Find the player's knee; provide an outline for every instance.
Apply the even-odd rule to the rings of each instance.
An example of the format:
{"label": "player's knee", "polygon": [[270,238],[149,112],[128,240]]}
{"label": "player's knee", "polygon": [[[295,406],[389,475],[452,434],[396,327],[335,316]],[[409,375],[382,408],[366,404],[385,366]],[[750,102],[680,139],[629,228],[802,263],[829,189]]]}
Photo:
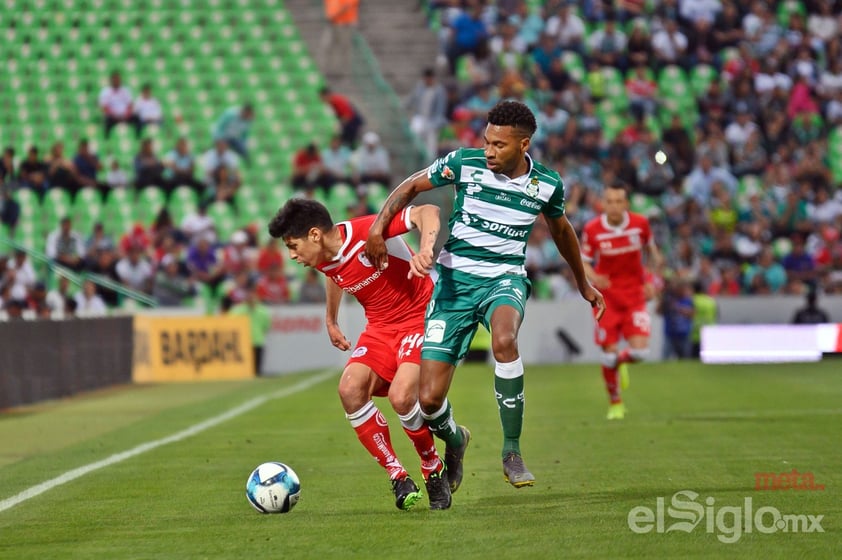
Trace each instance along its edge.
{"label": "player's knee", "polygon": [[368,386],[357,381],[343,376],[339,384],[337,392],[342,403],[346,410],[356,410],[370,400],[371,396],[369,393]]}
{"label": "player's knee", "polygon": [[519,357],[517,339],[515,332],[506,332],[492,335],[492,349],[496,362],[507,363],[515,360]]}
{"label": "player's knee", "polygon": [[400,387],[393,384],[390,388],[388,395],[389,401],[394,411],[399,414],[408,414],[418,400],[418,394],[414,391],[407,387]]}
{"label": "player's knee", "polygon": [[642,348],[629,348],[629,355],[633,362],[637,362],[645,360],[649,355],[650,351],[648,347]]}
{"label": "player's knee", "polygon": [[445,396],[434,390],[430,387],[421,387],[419,390],[418,399],[423,413],[428,414],[433,414],[439,410],[440,410],[444,402]]}

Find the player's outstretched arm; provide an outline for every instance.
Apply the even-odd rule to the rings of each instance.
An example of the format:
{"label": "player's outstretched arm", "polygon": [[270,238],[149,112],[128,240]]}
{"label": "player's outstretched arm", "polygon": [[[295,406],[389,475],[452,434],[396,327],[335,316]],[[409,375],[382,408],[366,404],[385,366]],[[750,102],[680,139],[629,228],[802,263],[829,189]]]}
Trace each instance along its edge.
{"label": "player's outstretched arm", "polygon": [[407,278],[414,276],[421,277],[430,274],[434,263],[434,246],[440,230],[440,210],[436,205],[413,206],[410,211],[410,220],[419,231],[420,237],[419,251],[412,258],[410,262],[410,271]]}
{"label": "player's outstretched arm", "polygon": [[546,218],[553,239],[561,255],[570,266],[577,283],[580,292],[584,299],[597,309],[596,319],[600,320],[605,310],[605,304],[602,294],[592,286],[587,276],[578,241],[576,234],[572,226],[564,215],[556,218]]}
{"label": "player's outstretched arm", "polygon": [[365,255],[375,268],[381,269],[387,266],[387,254],[383,232],[385,228],[415,197],[418,193],[430,190],[434,187],[427,176],[427,169],[418,171],[410,176],[394,189],[387,199],[370,228],[365,250]]}
{"label": "player's outstretched arm", "polygon": [[338,325],[338,314],[342,296],[342,290],[331,278],[326,278],[326,315],[325,319],[327,331],[332,344],[341,350],[346,351],[351,347],[350,343],[344,335]]}

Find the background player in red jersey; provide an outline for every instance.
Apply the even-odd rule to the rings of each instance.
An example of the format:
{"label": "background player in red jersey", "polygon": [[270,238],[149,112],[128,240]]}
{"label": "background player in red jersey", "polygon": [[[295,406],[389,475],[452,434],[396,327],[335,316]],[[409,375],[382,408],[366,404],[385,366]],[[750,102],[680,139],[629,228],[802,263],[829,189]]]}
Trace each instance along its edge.
{"label": "background player in red jersey", "polygon": [[[647,252],[647,263],[655,268],[659,267],[662,259],[652,237],[649,222],[645,216],[628,211],[628,194],[623,185],[606,185],[603,196],[603,213],[587,223],[583,230],[581,246],[586,272],[591,283],[603,293],[606,304],[605,314],[595,326],[595,342],[602,347],[602,372],[610,399],[608,419],[623,419],[626,410],[619,392],[628,385],[628,375],[624,364],[641,360],[647,356],[650,331],[650,318],[646,303],[652,296],[651,274],[644,268],[643,251]],[[629,346],[618,353],[618,345],[622,337]]]}
{"label": "background player in red jersey", "polygon": [[[338,391],[347,417],[362,444],[389,474],[398,509],[409,509],[419,500],[420,491],[394,453],[386,420],[373,401],[372,396],[387,396],[420,457],[431,508],[435,509],[447,483],[442,477],[443,464],[437,453],[432,434],[422,419],[418,396],[421,345],[423,341],[425,310],[433,291],[433,248],[440,225],[438,208],[430,205],[408,207],[389,224],[385,236],[390,257],[388,269],[376,270],[364,255],[365,242],[375,216],[364,216],[334,225],[327,209],[317,201],[297,198],[288,201],[268,225],[272,237],[284,239],[291,259],[320,271],[327,276],[326,326],[332,345],[344,351],[352,347],[337,324],[339,306],[343,290],[356,298],[364,308],[367,324],[357,342],[340,379]],[[400,236],[417,226],[421,236],[419,252],[415,254]]]}

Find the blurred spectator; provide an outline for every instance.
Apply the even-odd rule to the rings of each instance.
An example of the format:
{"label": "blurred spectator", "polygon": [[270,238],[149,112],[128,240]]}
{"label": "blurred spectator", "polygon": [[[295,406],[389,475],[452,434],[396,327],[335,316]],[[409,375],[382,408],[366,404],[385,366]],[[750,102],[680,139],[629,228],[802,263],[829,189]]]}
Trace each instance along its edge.
{"label": "blurred spectator", "polygon": [[47,175],[49,167],[44,161],[39,158],[38,148],[33,145],[28,150],[26,159],[20,164],[19,169],[18,178],[21,185],[32,189],[40,193],[46,192],[48,186]]}
{"label": "blurred spectator", "polygon": [[326,294],[325,289],[317,272],[313,269],[308,269],[303,282],[299,290],[298,303],[320,303],[326,301]]}
{"label": "blurred spectator", "polygon": [[364,123],[364,119],[348,98],[340,94],[332,92],[329,88],[325,87],[320,92],[321,100],[330,105],[341,126],[341,136],[343,143],[352,148],[356,146],[358,136],[360,130]]}
{"label": "blurred spectator", "polygon": [[670,126],[663,130],[662,139],[666,155],[678,176],[683,177],[689,173],[693,164],[693,145],[692,140],[683,123],[680,113],[676,112],[671,115]]}
{"label": "blurred spectator", "polygon": [[289,302],[289,291],[287,281],[284,275],[282,265],[276,264],[269,268],[266,272],[261,274],[258,279],[256,285],[257,294],[261,302],[270,305],[279,305]]}
{"label": "blurred spectator", "polygon": [[224,272],[221,265],[218,260],[211,241],[207,235],[201,235],[197,239],[190,247],[187,252],[186,265],[191,274],[197,281],[207,285],[214,291],[224,279]]}
{"label": "blurred spectator", "polygon": [[180,229],[187,238],[190,244],[195,244],[199,238],[207,238],[212,244],[216,239],[216,227],[213,218],[207,214],[208,202],[202,202],[198,206],[195,212],[186,214],[183,219],[180,225]]}
{"label": "blurred spectator", "polygon": [[304,189],[311,191],[317,187],[321,187],[326,190],[326,186],[327,178],[324,172],[321,158],[318,147],[312,142],[297,151],[294,155],[292,165],[291,183],[294,187]]}
{"label": "blurred spectator", "polygon": [[9,185],[15,184],[17,180],[17,172],[14,164],[15,150],[11,147],[6,147],[0,160],[0,186],[8,184]]}
{"label": "blurred spectator", "polygon": [[466,54],[474,52],[483,40],[488,37],[488,31],[482,17],[482,3],[478,0],[467,0],[465,7],[450,23],[450,35],[447,42],[446,54],[451,74],[455,74],[458,59]]}
{"label": "blurred spectator", "polygon": [[324,13],[328,23],[321,37],[319,48],[320,65],[327,76],[347,71],[348,67],[349,56],[353,49],[352,37],[353,31],[358,26],[360,0],[324,0]]}
{"label": "blurred spectator", "polygon": [[166,307],[168,306],[173,307],[180,306],[185,298],[192,297],[197,293],[192,279],[181,274],[179,261],[171,254],[167,254],[162,259],[158,270],[155,276],[152,294],[159,306]]}
{"label": "blurred spectator", "polygon": [[720,183],[732,194],[736,194],[737,182],[736,178],[732,175],[723,167],[714,167],[712,158],[707,152],[700,156],[698,166],[694,168],[687,179],[686,192],[703,206],[707,206],[710,202],[714,183]]}
{"label": "blurred spectator", "polygon": [[103,88],[99,95],[98,104],[104,116],[104,135],[107,140],[114,126],[121,123],[133,125],[136,130],[136,136],[140,138],[140,130],[137,117],[133,110],[133,99],[130,90],[122,85],[121,76],[118,71],[113,71],[110,76],[109,85]]}
{"label": "blurred spectator", "polygon": [[410,127],[413,133],[420,138],[427,151],[427,159],[433,160],[438,155],[438,141],[441,128],[447,123],[446,112],[447,97],[444,87],[438,82],[433,68],[429,67],[423,70],[421,79],[415,86],[405,103],[410,115]]}
{"label": "blurred spectator", "polygon": [[148,186],[154,186],[161,187],[166,183],[163,176],[164,166],[162,162],[155,152],[152,138],[147,138],[141,141],[139,153],[134,157],[135,187],[139,189]]}
{"label": "blurred spectator", "polygon": [[115,248],[114,240],[105,232],[103,224],[98,222],[94,226],[92,234],[87,240],[85,250],[85,268],[93,268],[99,260],[99,256],[102,251],[113,251]]}
{"label": "blurred spectator", "polygon": [[679,28],[677,21],[669,19],[665,21],[663,29],[656,32],[652,38],[652,46],[656,61],[663,67],[672,64],[680,64],[688,47],[688,38]]}
{"label": "blurred spectator", "polygon": [[187,138],[181,136],[177,141],[176,146],[164,157],[163,164],[165,168],[164,176],[170,189],[174,189],[179,186],[184,185],[191,187],[199,194],[203,194],[206,186],[195,177],[195,167],[196,159],[190,148]]}
{"label": "blurred spectator", "polygon": [[117,262],[116,269],[116,273],[119,280],[122,284],[131,289],[142,292],[150,293],[152,288],[153,274],[153,268],[140,245],[131,245],[129,249],[124,257]]}
{"label": "blurred spectator", "polygon": [[[48,163],[47,180],[51,188],[61,188],[73,195],[84,185],[82,179],[79,175],[73,162],[64,155],[64,147],[62,142],[55,142],[51,148]],[[88,184],[94,184],[90,179]]]}
{"label": "blurred spectator", "polygon": [[7,228],[5,233],[7,233],[9,238],[14,239],[16,227],[19,221],[21,209],[19,204],[11,195],[9,188],[0,184],[0,223]]}
{"label": "blurred spectator", "polygon": [[247,103],[239,107],[230,107],[222,113],[214,125],[212,134],[214,142],[217,146],[221,140],[248,163],[249,162],[248,139],[254,116],[254,110],[251,104]]}
{"label": "blurred spectator", "polygon": [[70,291],[70,280],[65,276],[59,276],[56,288],[48,292],[46,296],[46,303],[50,310],[52,318],[59,318],[63,317],[67,300],[72,299]]}
{"label": "blurred spectator", "polygon": [[800,235],[796,235],[792,237],[792,246],[788,254],[781,259],[781,264],[786,272],[788,282],[795,281],[800,284],[807,284],[811,289],[815,289],[819,274],[814,258],[806,251],[804,238]]}
{"label": "blurred spectator", "polygon": [[231,278],[243,272],[250,274],[254,269],[254,254],[248,246],[248,236],[243,230],[237,230],[231,236],[231,242],[222,250],[222,264],[225,275]]}
{"label": "blurred spectator", "polygon": [[626,68],[626,60],[625,55],[627,42],[627,38],[624,32],[617,28],[615,19],[606,19],[603,26],[592,33],[587,40],[590,55],[594,61],[603,66],[615,66],[623,73]]}
{"label": "blurred spectator", "polygon": [[744,274],[743,283],[744,287],[748,293],[759,294],[775,293],[780,292],[786,283],[787,279],[787,275],[782,265],[775,260],[773,249],[770,247],[764,247],[759,256],[756,263],[748,267]]}
{"label": "blurred spectator", "polygon": [[817,0],[814,4],[817,9],[817,13],[811,13],[807,20],[807,28],[810,33],[824,43],[829,42],[838,36],[840,31],[840,24],[838,20],[838,11],[834,14],[834,4],[832,0]]}
{"label": "blurred spectator", "polygon": [[651,75],[651,70],[642,63],[637,63],[632,70],[632,75],[627,78],[625,84],[626,91],[631,107],[633,111],[641,111],[648,115],[654,114],[657,107],[656,95],[658,90],[657,85]]}
{"label": "blurred spectator", "polygon": [[732,152],[732,162],[731,169],[733,174],[738,178],[748,175],[761,175],[767,167],[768,160],[767,153],[762,143],[761,132],[757,129],[750,132],[745,142],[735,145]]}
{"label": "blurred spectator", "polygon": [[373,131],[365,132],[362,143],[355,151],[352,158],[353,174],[355,183],[359,185],[374,182],[390,186],[390,168],[389,155],[386,148],[382,146],[379,135]]}
{"label": "blurred spectator", "polygon": [[214,142],[214,147],[204,154],[203,159],[203,165],[205,172],[205,182],[207,186],[215,195],[217,187],[217,182],[220,178],[219,169],[223,167],[226,169],[226,175],[222,177],[228,182],[234,181],[239,185],[239,159],[235,152],[229,149],[229,144],[224,140],[219,139]]}
{"label": "blurred spectator", "polygon": [[256,267],[258,272],[265,275],[270,269],[276,266],[283,268],[284,260],[283,254],[279,246],[279,242],[276,238],[269,237],[269,239],[259,252]]}
{"label": "blurred spectator", "polygon": [[127,254],[134,248],[139,248],[141,251],[146,252],[152,243],[145,227],[141,223],[136,223],[131,229],[122,236],[119,242],[120,250],[123,255]]}
{"label": "blurred spectator", "polygon": [[229,314],[235,316],[243,316],[248,317],[251,329],[251,336],[253,348],[254,365],[256,374],[260,376],[265,338],[271,328],[272,322],[272,316],[268,308],[259,301],[257,292],[254,286],[249,286],[246,299],[243,303],[233,306],[230,310]]}
{"label": "blurred spectator", "polygon": [[129,177],[121,167],[119,161],[116,159],[112,159],[109,170],[106,176],[106,184],[109,189],[118,189],[127,187],[129,183]]}
{"label": "blurred spectator", "polygon": [[652,44],[652,39],[647,28],[647,25],[644,20],[635,20],[628,38],[627,45],[627,52],[630,66],[642,65],[648,65],[654,56]]}
{"label": "blurred spectator", "polygon": [[76,306],[75,310],[71,310],[71,314],[65,313],[65,317],[76,315],[80,317],[98,317],[107,315],[107,308],[102,298],[96,293],[96,285],[90,280],[85,280],[80,291],[76,295],[74,299]]}
{"label": "blurred spectator", "polygon": [[7,261],[3,283],[10,286],[9,297],[14,300],[25,301],[28,297],[30,291],[37,281],[36,273],[26,252],[17,248],[14,253],[13,257]]}
{"label": "blurred spectator", "polygon": [[327,148],[321,150],[320,154],[322,162],[324,178],[327,187],[337,183],[350,181],[350,172],[352,151],[342,141],[341,136],[333,135]]}
{"label": "blurred spectator", "polygon": [[134,111],[136,119],[137,132],[138,138],[142,135],[144,128],[149,125],[160,125],[163,120],[163,112],[160,102],[152,95],[151,84],[143,84],[140,97],[134,102]]}
{"label": "blurred spectator", "polygon": [[66,267],[78,272],[84,267],[83,257],[85,253],[84,242],[80,234],[72,229],[72,221],[70,217],[65,217],[61,219],[59,229],[49,234],[46,241],[46,255],[52,260],[58,264]]}
{"label": "blurred spectator", "polygon": [[73,163],[77,172],[79,181],[85,186],[96,186],[103,190],[102,186],[97,179],[97,175],[103,168],[98,156],[90,149],[90,144],[87,138],[83,138],[79,140],[76,154],[73,159]]}
{"label": "blurred spectator", "polygon": [[213,188],[210,194],[215,201],[229,202],[233,203],[234,197],[241,184],[241,178],[238,170],[233,170],[226,166],[219,166],[215,171],[213,175]]}
{"label": "blurred spectator", "polygon": [[692,341],[691,336],[694,316],[695,312],[693,303],[691,286],[684,280],[674,279],[668,282],[663,292],[660,307],[664,320],[664,336],[663,359],[667,360],[673,358],[684,359],[692,357]]}
{"label": "blurred spectator", "polygon": [[586,29],[583,21],[573,10],[573,3],[565,1],[560,4],[555,15],[551,16],[547,21],[545,29],[545,33],[553,37],[556,43],[563,49],[567,51],[574,51],[580,54],[584,54],[584,40]]}
{"label": "blurred spectator", "polygon": [[796,311],[792,319],[792,324],[823,324],[831,322],[828,314],[817,305],[817,294],[816,290],[812,289],[807,292],[805,299],[805,306]]}

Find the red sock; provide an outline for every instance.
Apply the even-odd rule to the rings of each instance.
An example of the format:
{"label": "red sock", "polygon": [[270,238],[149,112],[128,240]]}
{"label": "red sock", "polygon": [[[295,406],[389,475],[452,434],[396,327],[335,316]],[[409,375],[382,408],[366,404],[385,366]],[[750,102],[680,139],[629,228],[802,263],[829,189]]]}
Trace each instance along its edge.
{"label": "red sock", "polygon": [[619,391],[618,378],[618,373],[616,368],[609,368],[605,366],[602,366],[602,371],[607,391],[609,395],[611,404],[621,403],[621,399]]}
{"label": "red sock", "polygon": [[425,480],[432,474],[440,470],[443,464],[440,459],[437,452],[431,431],[428,426],[422,425],[418,430],[411,430],[404,426],[403,429],[412,442],[421,460],[422,473]]}
{"label": "red sock", "polygon": [[367,414],[368,418],[358,425],[352,419],[352,425],[361,443],[376,460],[388,473],[392,480],[403,478],[408,474],[398,459],[392,447],[388,425],[386,419],[379,410],[373,407],[372,413]]}

